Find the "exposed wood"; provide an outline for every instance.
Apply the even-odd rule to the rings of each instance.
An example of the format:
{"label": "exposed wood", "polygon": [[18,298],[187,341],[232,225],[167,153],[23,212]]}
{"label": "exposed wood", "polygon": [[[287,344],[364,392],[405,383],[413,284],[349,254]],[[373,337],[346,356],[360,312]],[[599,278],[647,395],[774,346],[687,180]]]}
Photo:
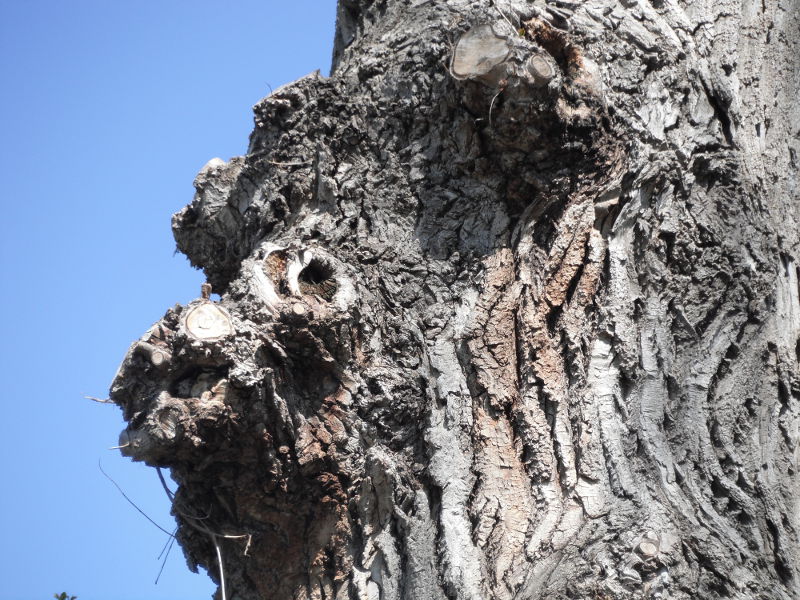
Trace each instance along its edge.
{"label": "exposed wood", "polygon": [[185,317],[184,326],[188,334],[200,340],[206,340],[220,338],[229,335],[234,332],[230,318],[225,310],[209,302],[201,302],[189,310]]}
{"label": "exposed wood", "polygon": [[451,74],[458,79],[465,79],[486,77],[507,58],[511,50],[506,38],[497,35],[489,24],[482,24],[474,27],[460,36],[454,48],[451,66]]}

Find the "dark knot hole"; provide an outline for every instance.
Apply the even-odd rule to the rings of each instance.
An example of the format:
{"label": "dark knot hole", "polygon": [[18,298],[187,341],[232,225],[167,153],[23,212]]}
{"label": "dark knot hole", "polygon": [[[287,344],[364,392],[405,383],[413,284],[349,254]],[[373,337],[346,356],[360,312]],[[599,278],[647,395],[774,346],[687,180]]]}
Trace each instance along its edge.
{"label": "dark knot hole", "polygon": [[338,288],[334,275],[334,270],[332,266],[317,258],[312,258],[308,265],[299,272],[298,279],[299,288],[302,294],[312,295],[316,295],[328,301],[332,300]]}

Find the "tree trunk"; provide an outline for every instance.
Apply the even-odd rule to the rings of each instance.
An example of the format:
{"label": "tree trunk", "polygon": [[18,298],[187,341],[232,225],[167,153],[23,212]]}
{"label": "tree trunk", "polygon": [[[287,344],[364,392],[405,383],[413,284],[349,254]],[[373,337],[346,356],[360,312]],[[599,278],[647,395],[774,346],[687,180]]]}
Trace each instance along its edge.
{"label": "tree trunk", "polygon": [[226,599],[495,600],[547,598],[800,598],[800,318],[798,198],[800,16],[797,1],[573,0],[340,0],[332,77],[313,74],[273,92],[257,105],[248,156],[208,162],[195,181],[197,196],[172,220],[178,246],[206,275],[220,301],[204,298],[172,309],[133,346],[112,386],[112,397],[125,412],[124,454],[173,472],[178,536],[191,565],[206,567]]}

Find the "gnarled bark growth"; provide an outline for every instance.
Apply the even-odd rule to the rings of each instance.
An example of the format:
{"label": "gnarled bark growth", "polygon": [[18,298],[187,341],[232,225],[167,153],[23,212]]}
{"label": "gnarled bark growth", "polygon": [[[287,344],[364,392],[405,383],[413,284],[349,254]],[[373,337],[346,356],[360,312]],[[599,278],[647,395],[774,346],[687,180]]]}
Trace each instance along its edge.
{"label": "gnarled bark growth", "polygon": [[696,2],[341,0],[332,77],[313,74],[270,94],[255,106],[255,125],[246,157],[211,161],[196,178],[197,196],[172,221],[178,245],[222,296],[174,307],[133,346],[112,386],[112,397],[125,411],[124,453],[152,465],[169,468],[179,487],[174,500],[181,543],[191,564],[221,574],[216,547],[221,548],[228,599],[285,599],[800,598],[800,450],[800,312],[797,166],[800,29],[797,4],[786,0]]}

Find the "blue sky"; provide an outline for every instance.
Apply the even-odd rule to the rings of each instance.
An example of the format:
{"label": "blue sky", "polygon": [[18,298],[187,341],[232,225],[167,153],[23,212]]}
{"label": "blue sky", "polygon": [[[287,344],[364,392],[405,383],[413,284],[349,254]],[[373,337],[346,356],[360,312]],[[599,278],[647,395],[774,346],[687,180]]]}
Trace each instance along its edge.
{"label": "blue sky", "polygon": [[335,0],[210,2],[206,0],[71,1],[0,1],[0,160],[3,167],[0,227],[0,306],[5,323],[0,352],[4,408],[0,422],[0,457],[4,481],[0,495],[2,600],[47,599],[64,590],[82,600],[137,600],[209,598],[214,588],[207,576],[189,573],[179,548],[174,548],[158,585],[153,585],[161,564],[157,557],[168,538],[132,509],[98,469],[98,460],[140,507],[165,528],[173,529],[168,504],[153,470],[109,451],[123,426],[119,409],[84,400],[84,395],[105,397],[112,377],[129,344],[176,302],[185,303],[197,297],[202,278],[174,248],[169,216],[191,200],[194,174],[212,157],[228,158],[244,153],[252,124],[251,106],[276,87],[317,69],[329,73],[335,13]]}

